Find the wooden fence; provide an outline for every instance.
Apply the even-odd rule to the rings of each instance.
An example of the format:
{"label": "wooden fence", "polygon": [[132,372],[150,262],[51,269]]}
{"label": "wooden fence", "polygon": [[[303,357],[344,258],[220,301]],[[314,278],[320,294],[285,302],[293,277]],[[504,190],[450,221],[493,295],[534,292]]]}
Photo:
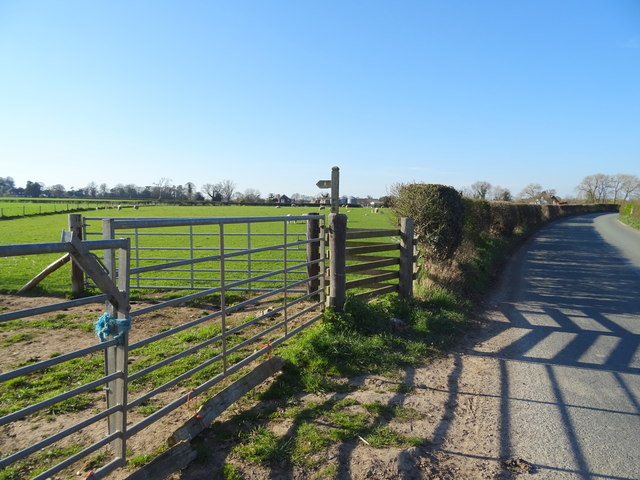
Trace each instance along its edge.
{"label": "wooden fence", "polygon": [[330,286],[329,305],[339,310],[343,308],[348,290],[356,290],[355,297],[366,299],[392,292],[398,292],[403,298],[410,298],[413,294],[414,267],[415,263],[413,220],[409,218],[402,218],[400,229],[347,229],[347,216],[342,214],[330,214],[329,219],[329,255],[330,261],[328,282]]}

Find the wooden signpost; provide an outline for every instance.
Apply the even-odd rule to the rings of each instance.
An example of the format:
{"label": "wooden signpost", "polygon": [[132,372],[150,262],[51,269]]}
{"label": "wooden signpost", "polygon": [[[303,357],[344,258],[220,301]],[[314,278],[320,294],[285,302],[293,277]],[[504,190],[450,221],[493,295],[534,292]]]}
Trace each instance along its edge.
{"label": "wooden signpost", "polygon": [[317,187],[321,189],[331,189],[331,213],[335,214],[339,213],[339,167],[335,166],[332,169],[331,180],[319,180],[316,184]]}

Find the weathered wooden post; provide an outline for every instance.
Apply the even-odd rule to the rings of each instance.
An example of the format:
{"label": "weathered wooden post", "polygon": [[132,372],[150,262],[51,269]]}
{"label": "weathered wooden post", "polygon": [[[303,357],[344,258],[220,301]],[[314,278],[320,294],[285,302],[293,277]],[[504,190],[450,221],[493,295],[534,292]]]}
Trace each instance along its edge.
{"label": "weathered wooden post", "polygon": [[346,244],[347,222],[347,216],[343,214],[332,214],[329,215],[329,229],[330,234],[329,238],[330,250],[330,287],[329,306],[333,307],[338,311],[342,311],[346,297]]}
{"label": "weathered wooden post", "polygon": [[[107,408],[120,407],[108,417],[108,435],[118,434],[111,444],[115,456],[121,465],[126,464],[126,438],[128,390],[128,350],[129,346],[128,333],[128,327],[120,329],[118,343],[105,349],[105,375],[119,375],[107,384]],[[130,252],[129,239],[127,239],[127,247],[118,250],[118,272],[111,271],[110,276],[122,295],[119,303],[115,304],[111,301],[107,301],[107,313],[117,320],[129,319],[130,308],[129,299],[129,258]],[[113,251],[109,250],[114,258]],[[115,257],[112,262],[115,266]]]}
{"label": "weathered wooden post", "polygon": [[[72,257],[71,266],[71,275],[72,293],[74,297],[78,297],[81,293],[84,287],[84,272]],[[70,214],[68,217],[68,223],[69,231],[82,241],[83,238],[83,222],[82,215],[78,214]]]}
{"label": "weathered wooden post", "polygon": [[339,213],[339,167],[336,166],[332,167],[331,184],[331,213],[335,214]]}
{"label": "weathered wooden post", "polygon": [[[125,331],[120,344],[109,347],[105,350],[105,371],[106,375],[122,372],[122,376],[108,383],[107,388],[107,409],[118,405],[123,407],[108,417],[108,431],[109,435],[120,431],[120,435],[112,442],[113,453],[122,465],[126,460],[126,417],[128,356],[128,333]],[[118,284],[118,290],[122,290],[122,285],[127,285],[127,296],[128,294],[129,256],[128,251],[118,259],[120,264],[120,272],[116,272],[116,256],[114,251],[107,248],[104,252],[103,263],[111,279]],[[103,219],[103,239],[115,239],[114,218]],[[107,301],[107,313],[115,318],[124,318],[123,306]],[[125,308],[128,316],[128,303]]]}
{"label": "weathered wooden post", "polygon": [[[107,271],[112,278],[115,278],[116,272],[116,257],[113,251],[109,249],[105,249],[104,254],[103,263],[107,270]],[[103,226],[103,240],[110,240],[115,238],[114,219],[112,218],[106,218],[102,220]]]}
{"label": "weathered wooden post", "polygon": [[[320,258],[320,244],[319,240],[320,234],[320,226],[319,219],[309,219],[307,222],[306,238],[309,243],[307,243],[306,253],[307,269],[307,276],[310,278],[319,275],[320,271],[320,264],[317,262]],[[319,277],[308,281],[307,284],[307,294],[311,294],[319,289],[320,281]],[[310,298],[317,300],[319,297],[318,293]],[[309,215],[316,215],[314,212],[306,214]],[[315,261],[316,263],[308,264]]]}
{"label": "weathered wooden post", "polygon": [[399,282],[399,293],[402,298],[408,299],[413,296],[414,250],[414,226],[412,218],[402,217],[401,222],[400,253]]}

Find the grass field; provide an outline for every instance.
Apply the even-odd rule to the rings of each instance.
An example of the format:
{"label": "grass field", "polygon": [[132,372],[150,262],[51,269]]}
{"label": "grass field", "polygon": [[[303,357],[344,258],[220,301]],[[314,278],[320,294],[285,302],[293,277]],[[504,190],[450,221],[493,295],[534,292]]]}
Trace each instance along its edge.
{"label": "grass field", "polygon": [[0,198],[0,219],[39,215],[46,214],[53,214],[63,212],[69,212],[85,210],[91,210],[97,208],[104,208],[111,205],[117,205],[120,201],[115,201],[93,200],[89,199],[85,200],[69,199],[30,199]]}
{"label": "grass field", "polygon": [[[84,217],[258,217],[298,215],[314,212],[323,213],[328,211],[304,207],[291,207],[277,208],[273,206],[256,207],[252,206],[148,206],[135,210],[127,208],[121,210],[113,209],[85,212]],[[68,214],[58,214],[0,220],[0,244],[48,243],[60,241],[62,231],[68,228]],[[25,257],[9,257],[0,259],[0,292],[15,292],[50,263],[61,256],[57,254]],[[349,228],[393,228],[394,218],[390,211],[380,210],[384,213],[375,214],[369,209],[357,208],[341,209],[349,218]],[[48,277],[40,284],[39,292],[65,294],[70,291],[70,268],[68,264]],[[156,247],[179,247],[179,237],[167,235],[155,237],[144,237]],[[282,234],[283,223],[257,224],[252,227],[252,233],[269,233]],[[246,247],[246,236],[231,237],[224,242],[227,249]],[[218,240],[211,236],[203,235],[197,239],[201,244],[195,246],[201,248],[212,245]],[[288,232],[304,234],[305,228],[304,224],[287,225]],[[246,224],[226,228],[224,233],[237,233],[241,227],[246,230]],[[210,233],[213,227],[195,227],[193,232]],[[89,221],[89,231],[98,231],[97,221]],[[188,226],[181,229],[163,230],[167,233],[187,232]],[[175,255],[177,251],[169,251],[166,256]],[[177,276],[184,276],[189,274],[177,272]],[[100,237],[89,237],[89,239],[97,239]],[[212,255],[211,251],[202,253]],[[260,246],[254,243],[252,247]],[[238,270],[243,266],[238,264]]]}

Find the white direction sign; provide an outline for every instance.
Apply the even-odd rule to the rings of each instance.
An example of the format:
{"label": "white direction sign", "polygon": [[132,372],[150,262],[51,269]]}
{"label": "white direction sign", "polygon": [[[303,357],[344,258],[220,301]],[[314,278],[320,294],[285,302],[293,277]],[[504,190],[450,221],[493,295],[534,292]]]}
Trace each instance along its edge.
{"label": "white direction sign", "polygon": [[317,187],[321,189],[326,189],[331,188],[332,184],[331,180],[319,180],[316,184]]}

